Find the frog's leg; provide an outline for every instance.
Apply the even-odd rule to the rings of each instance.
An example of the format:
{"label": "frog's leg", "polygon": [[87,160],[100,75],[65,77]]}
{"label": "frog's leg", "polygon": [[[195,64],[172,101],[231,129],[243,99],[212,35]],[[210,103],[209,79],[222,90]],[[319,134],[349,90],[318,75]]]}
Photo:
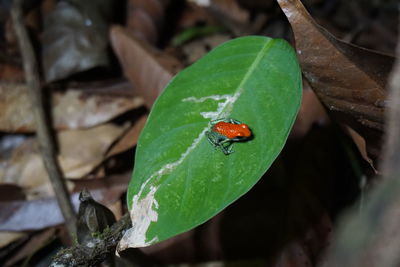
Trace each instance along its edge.
{"label": "frog's leg", "polygon": [[227,122],[234,124],[242,124],[242,122],[235,119],[230,118],[226,120],[228,121]]}
{"label": "frog's leg", "polygon": [[213,126],[220,122],[227,122],[227,119],[217,119],[210,121],[209,125],[212,127]]}
{"label": "frog's leg", "polygon": [[217,133],[210,131],[206,131],[206,133],[205,133],[208,140],[214,147],[218,147],[220,145],[221,139],[221,135]]}
{"label": "frog's leg", "polygon": [[234,152],[233,147],[232,149],[233,145],[232,147],[233,144],[230,142],[231,143],[226,143],[228,144],[224,146],[224,145],[219,146],[221,147],[221,149],[225,155],[228,155]]}
{"label": "frog's leg", "polygon": [[226,139],[222,141],[219,144],[219,145],[221,149],[225,155],[228,155],[234,152],[232,148],[233,143],[232,142],[230,139]]}
{"label": "frog's leg", "polygon": [[231,154],[233,151],[231,145],[232,145],[230,140],[224,136],[218,133],[210,131],[207,131],[206,134],[208,140],[215,148],[219,147],[224,154],[227,155]]}

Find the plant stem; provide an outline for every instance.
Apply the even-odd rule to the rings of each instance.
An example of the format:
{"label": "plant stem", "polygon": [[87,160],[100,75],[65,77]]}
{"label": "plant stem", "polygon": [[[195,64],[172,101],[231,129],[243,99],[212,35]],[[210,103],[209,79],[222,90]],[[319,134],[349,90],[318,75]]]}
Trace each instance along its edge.
{"label": "plant stem", "polygon": [[54,138],[52,138],[49,120],[47,118],[44,106],[44,102],[42,89],[38,67],[33,48],[23,21],[22,10],[22,0],[14,0],[11,11],[12,21],[17,38],[23,62],[24,71],[33,113],[35,118],[36,128],[36,132],[41,153],[46,168],[61,210],[65,220],[66,225],[72,241],[76,235],[75,215],[70,201],[69,196],[63,177],[62,173],[57,161]]}
{"label": "plant stem", "polygon": [[60,251],[54,258],[50,266],[95,266],[100,263],[104,261],[108,256],[114,254],[116,247],[124,232],[131,226],[131,222],[129,214],[125,214],[119,221],[112,225],[110,229],[101,234],[99,238],[90,248],[82,244],[76,244],[73,246]]}

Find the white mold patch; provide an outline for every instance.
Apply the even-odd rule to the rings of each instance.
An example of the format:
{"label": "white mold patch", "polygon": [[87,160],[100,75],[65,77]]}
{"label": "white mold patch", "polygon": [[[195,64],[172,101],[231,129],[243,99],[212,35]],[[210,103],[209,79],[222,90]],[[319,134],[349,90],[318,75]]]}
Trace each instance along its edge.
{"label": "white mold patch", "polygon": [[[158,219],[158,215],[157,210],[159,206],[155,197],[158,187],[152,185],[158,182],[161,177],[171,172],[184,161],[187,156],[195,149],[202,139],[209,127],[205,127],[193,141],[191,145],[180,156],[178,160],[166,164],[148,178],[142,185],[139,191],[132,199],[132,205],[130,214],[132,222],[132,228],[126,231],[119,243],[117,248],[117,252],[128,248],[137,247],[143,247],[148,246],[158,241],[158,237],[155,237],[149,241],[147,241],[146,233],[152,222],[156,222]],[[228,116],[232,110],[233,105],[240,95],[243,89],[239,89],[235,94],[217,95],[207,96],[199,98],[189,97],[182,100],[184,102],[190,102],[201,103],[207,100],[222,101],[218,103],[217,111],[209,111],[200,113],[203,117],[211,120]],[[149,191],[144,197],[143,194],[149,182],[153,182]]]}
{"label": "white mold patch", "polygon": [[[154,195],[157,190],[157,187],[151,186],[148,194],[143,198],[139,200],[141,193],[136,195],[133,197],[132,208],[130,213],[132,224],[132,228],[128,229],[118,244],[117,251],[121,251],[132,246],[133,243],[135,247],[143,247],[148,246],[158,240],[155,237],[153,240],[146,242],[146,235],[147,230],[152,222],[157,221],[158,217],[157,208],[158,210],[158,204],[156,200]],[[142,192],[146,183],[142,185],[140,192]]]}
{"label": "white mold patch", "polygon": [[214,120],[220,118],[225,117],[231,112],[232,104],[237,100],[240,95],[243,89],[239,89],[235,94],[218,95],[214,95],[202,97],[201,98],[191,97],[186,98],[181,101],[186,102],[190,102],[201,103],[207,100],[223,101],[218,103],[218,106],[216,111],[212,111],[200,112],[200,115],[204,118]]}

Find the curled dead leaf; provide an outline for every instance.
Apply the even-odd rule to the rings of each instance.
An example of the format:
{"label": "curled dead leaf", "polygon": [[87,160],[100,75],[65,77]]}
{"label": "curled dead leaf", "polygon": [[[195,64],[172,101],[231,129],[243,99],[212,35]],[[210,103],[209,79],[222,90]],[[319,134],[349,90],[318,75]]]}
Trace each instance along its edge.
{"label": "curled dead leaf", "polygon": [[295,36],[297,53],[302,67],[303,74],[322,102],[331,112],[338,121],[350,127],[364,138],[366,142],[366,152],[360,151],[370,156],[375,163],[380,154],[387,94],[385,89],[387,78],[394,61],[393,57],[351,45],[337,39],[315,22],[299,0],[277,0],[289,20]]}
{"label": "curled dead leaf", "polygon": [[238,36],[254,34],[260,31],[260,30],[267,20],[267,16],[265,14],[261,13],[256,14],[252,20],[249,10],[242,8],[238,1],[226,0],[211,0],[208,6],[207,5],[207,10],[222,24],[229,29]]}
{"label": "curled dead leaf", "polygon": [[[75,179],[84,177],[105,160],[105,154],[111,144],[117,140],[125,130],[126,127],[116,126],[110,124],[106,124],[97,127],[84,130],[65,131],[61,132],[57,135],[60,150],[59,161],[60,165],[65,177]],[[9,183],[18,185],[26,189],[27,199],[40,198],[53,195],[53,191],[49,182],[47,173],[44,167],[42,159],[38,151],[36,140],[32,138],[26,141],[16,148],[9,159],[4,159],[0,165],[0,183]]]}
{"label": "curled dead leaf", "polygon": [[164,17],[164,12],[165,6],[168,1],[158,0],[128,0],[127,3],[127,29],[131,31],[137,38],[148,41],[150,43],[156,43],[159,38],[159,29],[161,28]]}
{"label": "curled dead leaf", "polygon": [[122,66],[125,75],[137,89],[139,94],[143,96],[146,102],[146,106],[151,107],[153,103],[160,93],[171,79],[182,67],[181,63],[176,59],[164,53],[162,53],[147,43],[140,40],[128,31],[120,26],[113,26],[110,31],[110,37],[113,48]]}
{"label": "curled dead leaf", "polygon": [[143,115],[123,136],[123,137],[116,142],[107,153],[106,158],[108,158],[115,155],[125,151],[131,148],[136,145],[141,131],[143,128],[147,120],[147,115]]}
{"label": "curled dead leaf", "polygon": [[[54,197],[50,197],[32,200],[21,200],[0,202],[0,208],[2,211],[0,214],[0,231],[17,231],[38,230],[63,223],[64,220],[59,208],[57,201]],[[122,195],[126,190],[129,180],[121,176],[112,176],[101,180],[107,180],[106,182],[93,180],[94,183],[86,182],[91,191],[93,198],[100,203],[107,206],[112,206],[119,201]],[[71,202],[75,210],[77,211],[79,206],[79,193],[71,194]],[[13,240],[22,235],[10,235],[10,239]]]}
{"label": "curled dead leaf", "polygon": [[80,178],[86,175],[101,163],[104,159],[105,153],[113,142],[114,143],[121,135],[125,130],[126,127],[117,126],[110,124],[106,124],[97,127],[85,130],[65,131],[59,133],[58,135],[60,151],[59,162],[65,177],[70,178]]}
{"label": "curled dead leaf", "polygon": [[[110,87],[108,94],[94,90],[88,92],[81,90],[67,90],[64,92],[54,92],[52,95],[52,107],[54,126],[57,129],[75,129],[92,127],[105,122],[129,110],[137,108],[143,105],[143,98],[136,96],[126,96],[118,94],[113,94],[112,91],[119,89]],[[22,84],[0,83],[0,130],[7,132],[34,132],[34,118],[32,113],[26,85]]]}
{"label": "curled dead leaf", "polygon": [[42,36],[42,56],[44,71],[44,75],[47,82],[51,82],[68,77],[69,75],[88,70],[95,67],[101,67],[108,66],[109,62],[107,51],[108,39],[107,37],[108,25],[111,21],[113,9],[113,1],[107,0],[83,1],[68,0],[66,1],[58,1],[55,8],[44,19],[44,30]]}
{"label": "curled dead leaf", "polygon": [[228,19],[233,22],[240,24],[244,24],[248,23],[250,19],[250,15],[248,11],[240,7],[240,6],[237,1],[225,0],[211,0],[210,3],[209,8],[211,12],[215,12],[220,15],[225,19]]}
{"label": "curled dead leaf", "polygon": [[0,248],[2,248],[19,239],[27,235],[26,233],[20,232],[7,232],[3,231],[1,232],[0,233]]}
{"label": "curled dead leaf", "polygon": [[94,200],[92,196],[88,190],[84,188],[84,190],[80,192],[79,198],[80,202],[79,209],[77,217],[77,238],[79,244],[84,244],[88,246],[98,238],[93,235],[96,233],[103,232],[107,227],[111,227],[116,221],[115,217],[110,209]]}
{"label": "curled dead leaf", "polygon": [[7,267],[16,266],[18,262],[25,258],[29,257],[33,255],[39,250],[42,248],[52,240],[53,240],[57,237],[56,232],[56,228],[50,228],[38,233],[34,234],[11,258],[7,259],[4,266]]}

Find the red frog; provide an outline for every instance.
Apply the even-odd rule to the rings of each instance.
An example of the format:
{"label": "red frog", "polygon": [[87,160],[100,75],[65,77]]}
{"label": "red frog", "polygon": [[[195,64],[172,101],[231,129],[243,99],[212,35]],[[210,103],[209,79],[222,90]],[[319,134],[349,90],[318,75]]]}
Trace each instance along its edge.
{"label": "red frog", "polygon": [[232,142],[245,141],[251,138],[252,133],[248,125],[241,122],[237,120],[229,118],[220,119],[214,120],[210,122],[210,129],[205,133],[210,143],[215,147],[219,147],[224,154],[228,155],[234,152],[232,149]]}

